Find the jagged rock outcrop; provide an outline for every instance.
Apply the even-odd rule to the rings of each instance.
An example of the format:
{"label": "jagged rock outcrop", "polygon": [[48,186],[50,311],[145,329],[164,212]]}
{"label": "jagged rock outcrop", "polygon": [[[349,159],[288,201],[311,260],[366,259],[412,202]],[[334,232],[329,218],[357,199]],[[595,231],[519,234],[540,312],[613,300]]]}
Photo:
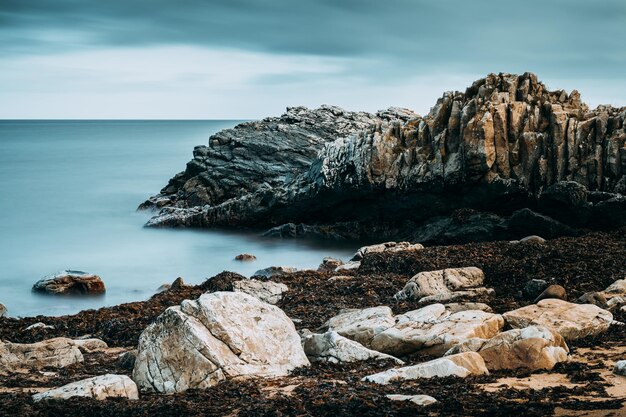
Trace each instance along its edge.
{"label": "jagged rock outcrop", "polygon": [[[375,114],[346,112],[333,106],[318,109],[290,108],[282,117],[247,123],[211,136],[209,146],[197,147],[186,171],[174,177],[161,193],[143,204],[142,208],[168,205],[148,222],[149,226],[201,226],[226,225],[271,227],[287,223],[313,225],[310,233],[330,236],[374,236],[418,241],[433,234],[421,229],[415,237],[411,231],[435,216],[448,216],[457,209],[468,208],[495,213],[493,217],[476,218],[467,232],[480,239],[521,237],[531,232],[545,237],[571,233],[571,227],[612,227],[626,223],[626,110],[603,105],[591,111],[581,100],[578,92],[550,91],[532,74],[491,74],[477,81],[464,92],[446,92],[424,118],[402,108]],[[525,225],[535,223],[527,213],[514,219],[510,215],[518,209],[530,209],[547,217],[543,224],[547,230],[526,230]],[[462,229],[454,239],[463,240]]]}

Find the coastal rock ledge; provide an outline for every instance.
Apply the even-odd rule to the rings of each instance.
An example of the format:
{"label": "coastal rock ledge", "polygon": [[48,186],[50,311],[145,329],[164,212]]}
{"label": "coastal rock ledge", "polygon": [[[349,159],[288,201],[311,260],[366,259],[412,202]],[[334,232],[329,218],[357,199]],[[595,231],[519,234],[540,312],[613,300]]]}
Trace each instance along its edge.
{"label": "coastal rock ledge", "polygon": [[473,83],[465,92],[445,92],[426,116],[420,116],[409,110],[396,108],[372,114],[325,106],[312,110],[301,107],[289,108],[282,116],[244,123],[211,136],[208,146],[197,146],[185,170],[173,177],[162,191],[139,207],[160,210],[146,226],[242,226],[270,228],[290,223],[296,233],[336,238],[375,238],[424,242],[438,242],[520,238],[533,233],[549,239],[560,235],[575,235],[581,228],[610,228],[626,224],[626,109],[602,105],[591,111],[577,92],[551,91],[532,74],[491,74]]}

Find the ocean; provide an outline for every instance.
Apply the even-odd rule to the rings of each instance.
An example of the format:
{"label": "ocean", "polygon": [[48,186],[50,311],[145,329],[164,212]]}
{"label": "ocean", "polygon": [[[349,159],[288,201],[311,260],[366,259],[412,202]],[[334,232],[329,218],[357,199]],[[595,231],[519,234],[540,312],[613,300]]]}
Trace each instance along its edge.
{"label": "ocean", "polygon": [[[180,276],[188,283],[198,283],[226,269],[249,276],[256,270],[273,265],[285,265],[302,268],[316,268],[326,255],[346,259],[357,249],[358,244],[308,241],[301,239],[282,239],[262,238],[259,231],[240,231],[143,228],[151,213],[136,211],[136,207],[150,195],[157,193],[175,173],[183,170],[195,145],[205,144],[211,134],[240,122],[229,120],[187,121],[5,121],[0,121],[0,302],[6,306],[10,316],[57,315],[72,314],[82,310],[147,299],[162,285]],[[108,288],[105,296],[99,297],[66,297],[38,295],[31,292],[32,285],[46,275],[64,269],[77,269],[100,275]],[[252,253],[258,258],[255,262],[243,263],[232,260],[238,253]]]}

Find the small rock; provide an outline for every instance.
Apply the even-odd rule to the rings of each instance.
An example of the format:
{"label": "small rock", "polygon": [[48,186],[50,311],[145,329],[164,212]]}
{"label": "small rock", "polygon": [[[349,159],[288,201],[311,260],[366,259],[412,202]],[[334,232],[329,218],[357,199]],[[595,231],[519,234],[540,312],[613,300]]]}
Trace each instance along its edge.
{"label": "small rock", "polygon": [[308,358],[313,362],[321,362],[342,363],[364,361],[372,359],[383,360],[392,360],[399,364],[404,364],[404,362],[394,357],[367,348],[359,343],[342,336],[335,332],[331,331],[323,334],[309,334],[304,336],[302,340],[304,350]]}
{"label": "small rock", "polygon": [[247,262],[249,261],[253,261],[257,259],[255,255],[250,254],[246,253],[244,253],[237,255],[234,259],[238,261],[243,261]]}
{"label": "small rock", "polygon": [[88,339],[78,339],[74,340],[74,344],[84,353],[89,353],[109,348],[105,341],[95,338],[90,338]]}
{"label": "small rock", "polygon": [[410,380],[426,378],[455,376],[463,378],[472,375],[486,375],[489,373],[486,367],[483,359],[478,353],[472,352],[467,352],[441,358],[411,366],[392,369],[368,376],[361,380],[381,384],[387,384],[394,381],[405,380]]}
{"label": "small rock", "polygon": [[341,335],[368,347],[372,339],[378,334],[391,327],[395,324],[395,319],[390,308],[386,306],[384,306],[361,309],[345,310],[330,319],[325,326],[329,331],[335,331]]}
{"label": "small rock", "polygon": [[27,344],[4,342],[0,342],[0,374],[4,374],[17,371],[21,369],[41,369],[47,367],[62,368],[76,363],[83,362],[83,356],[73,340],[65,338],[54,338],[35,343]]}
{"label": "small rock", "polygon": [[358,270],[362,262],[358,261],[350,261],[337,267],[334,271],[336,272],[349,271]]}
{"label": "small rock", "polygon": [[396,252],[403,251],[412,251],[419,250],[424,248],[424,246],[420,244],[412,244],[408,242],[386,242],[384,243],[378,244],[361,247],[355,254],[351,259],[351,261],[358,261],[362,260],[365,255],[369,253]]}
{"label": "small rock", "polygon": [[460,303],[453,303],[445,304],[445,308],[448,313],[453,314],[461,311],[474,310],[478,310],[490,313],[493,313],[493,309],[488,305],[483,303],[473,302],[462,302]]}
{"label": "small rock", "polygon": [[7,309],[4,305],[0,303],[0,317],[3,317],[7,315]]}
{"label": "small rock", "polygon": [[269,279],[273,277],[277,277],[297,272],[297,268],[282,266],[274,266],[256,271],[252,276],[260,276]]}
{"label": "small rock", "polygon": [[604,309],[608,308],[607,299],[602,292],[587,292],[578,298],[578,302],[584,304],[592,304]]}
{"label": "small rock", "polygon": [[533,243],[542,244],[546,242],[547,241],[543,238],[539,236],[535,235],[530,235],[519,240],[519,243]]}
{"label": "small rock", "polygon": [[536,299],[549,285],[547,281],[540,279],[532,279],[526,283],[522,291],[522,295],[527,299]]}
{"label": "small rock", "polygon": [[410,401],[417,405],[422,406],[426,406],[437,402],[436,398],[426,395],[407,395],[391,394],[385,395],[389,400],[394,401]]}
{"label": "small rock", "polygon": [[606,331],[614,320],[611,313],[591,304],[576,304],[558,299],[544,299],[535,304],[502,314],[505,320],[512,328],[523,328],[531,326],[543,326],[558,333],[569,341],[591,336],[596,336]]}
{"label": "small rock", "polygon": [[118,356],[118,360],[117,362],[118,364],[122,369],[131,370],[133,369],[137,355],[137,350],[134,349],[123,353]]}
{"label": "small rock", "polygon": [[626,294],[626,279],[622,279],[616,281],[604,290],[604,293],[609,294],[619,295],[620,294]]}
{"label": "small rock", "polygon": [[54,326],[45,324],[46,323],[41,322],[37,322],[29,326],[24,329],[25,331],[36,330],[54,330],[55,328]]}
{"label": "small rock", "polygon": [[330,257],[325,257],[322,262],[319,266],[317,270],[321,272],[330,272],[334,271],[340,266],[344,264],[340,259],[338,259]]}
{"label": "small rock", "polygon": [[394,298],[398,300],[419,300],[420,303],[431,302],[441,302],[450,301],[461,298],[469,298],[490,293],[492,291],[481,286],[484,280],[484,273],[479,268],[473,267],[467,267],[465,268],[453,268],[433,271],[421,272],[411,278],[402,290],[395,294]]}
{"label": "small rock", "polygon": [[621,307],[623,311],[626,306],[626,296],[614,296],[608,300],[606,304],[606,308],[610,310],[614,310]]}
{"label": "small rock", "polygon": [[277,304],[282,298],[284,293],[288,291],[288,287],[284,284],[270,281],[262,281],[252,279],[244,280],[233,282],[233,291],[245,293],[255,297],[264,302],[271,304]]}
{"label": "small rock", "polygon": [[625,376],[626,376],[626,360],[621,360],[617,362],[616,361],[613,372],[618,375]]}
{"label": "small rock", "polygon": [[98,400],[102,400],[114,397],[135,400],[139,398],[136,384],[127,375],[119,375],[108,374],[91,378],[71,383],[61,387],[31,396],[35,402],[48,399],[63,400],[75,397],[89,397]]}
{"label": "small rock", "polygon": [[344,275],[336,275],[338,276],[334,276],[328,279],[328,281],[332,282],[337,281],[348,281],[354,279],[354,276]]}
{"label": "small rock", "polygon": [[171,285],[171,289],[179,289],[184,287],[187,286],[184,281],[182,277],[178,277],[173,281]]}
{"label": "small rock", "polygon": [[106,291],[105,286],[102,280],[99,276],[81,271],[67,270],[63,270],[45,277],[34,284],[33,291],[38,292],[56,295],[74,294],[85,295],[102,294]]}
{"label": "small rock", "polygon": [[171,284],[164,284],[157,288],[156,292],[159,293],[167,291],[171,288]]}
{"label": "small rock", "polygon": [[548,299],[558,299],[566,301],[567,299],[567,294],[565,288],[559,285],[554,284],[547,287],[534,301],[535,304],[541,300]]}

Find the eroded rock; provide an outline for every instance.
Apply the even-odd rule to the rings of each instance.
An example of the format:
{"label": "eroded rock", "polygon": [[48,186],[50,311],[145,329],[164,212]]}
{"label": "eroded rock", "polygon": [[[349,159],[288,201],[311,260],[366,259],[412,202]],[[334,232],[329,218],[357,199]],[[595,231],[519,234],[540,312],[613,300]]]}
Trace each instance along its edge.
{"label": "eroded rock", "polygon": [[464,268],[452,268],[433,271],[421,272],[411,278],[402,290],[397,293],[394,297],[399,300],[409,299],[421,302],[443,302],[466,298],[471,298],[492,293],[494,291],[483,287],[484,274],[479,268],[473,267],[468,267]]}
{"label": "eroded rock", "polygon": [[233,282],[233,291],[245,293],[254,297],[266,303],[275,304],[279,302],[282,298],[284,293],[288,291],[288,287],[284,284],[271,281],[262,281],[252,279],[248,280],[244,280]]}
{"label": "eroded rock", "polygon": [[51,399],[58,400],[65,400],[74,397],[86,397],[93,398],[97,400],[104,400],[108,398],[124,398],[132,400],[139,399],[137,385],[127,375],[119,375],[107,374],[68,384],[58,388],[33,395],[33,401],[37,402],[43,400]]}
{"label": "eroded rock", "polygon": [[35,343],[27,344],[4,342],[0,342],[0,374],[4,374],[18,371],[22,369],[41,369],[47,367],[58,368],[62,368],[76,363],[83,362],[84,358],[81,352],[73,340],[65,338],[54,338]]}
{"label": "eroded rock", "polygon": [[378,244],[361,247],[355,254],[351,259],[351,261],[358,261],[362,260],[365,255],[369,253],[396,252],[403,251],[412,251],[419,250],[424,248],[424,246],[420,244],[412,244],[408,242],[387,242]]}
{"label": "eroded rock", "polygon": [[342,336],[338,332],[331,331],[323,334],[310,334],[303,336],[302,342],[304,350],[308,358],[313,362],[328,362],[335,363],[363,361],[372,359],[385,360],[392,360],[399,364],[404,364],[404,362],[394,357],[367,348],[359,343]]}
{"label": "eroded rock", "polygon": [[252,276],[260,276],[269,279],[273,277],[277,277],[296,272],[297,270],[296,268],[284,266],[272,266],[267,268],[256,271]]}
{"label": "eroded rock", "polygon": [[192,388],[200,389],[209,387],[227,378],[250,375],[263,376],[286,376],[292,369],[309,364],[292,321],[278,308],[244,293],[228,292],[216,292],[202,295],[198,300],[184,300],[179,307],[170,307],[140,335],[138,354],[132,376],[141,390],[165,393],[180,392]]}
{"label": "eroded rock", "polygon": [[345,337],[356,341],[364,346],[369,347],[371,341],[376,335],[395,325],[395,319],[390,308],[385,306],[380,306],[370,308],[349,310],[343,311],[329,320],[324,327],[330,331],[334,331]]}
{"label": "eroded rock", "polygon": [[104,283],[99,276],[81,271],[67,270],[63,270],[45,277],[34,284],[33,291],[56,295],[76,294],[80,295],[101,294],[106,291]]}

